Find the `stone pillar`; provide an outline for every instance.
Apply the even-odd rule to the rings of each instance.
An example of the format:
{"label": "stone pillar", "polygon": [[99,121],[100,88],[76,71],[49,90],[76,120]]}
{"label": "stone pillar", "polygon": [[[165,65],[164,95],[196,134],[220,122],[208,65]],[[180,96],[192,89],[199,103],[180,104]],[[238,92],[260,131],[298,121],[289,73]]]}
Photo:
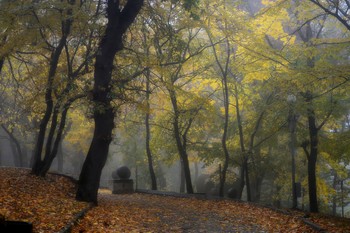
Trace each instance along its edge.
{"label": "stone pillar", "polygon": [[113,188],[112,193],[115,194],[121,194],[132,193],[134,192],[133,181],[132,179],[129,179],[131,175],[131,172],[129,168],[125,166],[123,166],[119,168],[114,172],[112,173],[113,181]]}

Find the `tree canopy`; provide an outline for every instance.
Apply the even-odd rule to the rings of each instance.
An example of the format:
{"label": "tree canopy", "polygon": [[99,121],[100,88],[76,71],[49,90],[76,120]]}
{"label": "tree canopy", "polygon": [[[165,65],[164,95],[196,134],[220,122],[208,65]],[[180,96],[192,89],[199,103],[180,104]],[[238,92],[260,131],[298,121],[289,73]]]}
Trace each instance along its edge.
{"label": "tree canopy", "polygon": [[10,142],[13,160],[16,166],[30,166],[34,174],[44,176],[56,161],[61,161],[61,170],[68,169],[68,161],[79,164],[80,179],[77,199],[95,202],[103,167],[109,159],[122,161],[143,174],[140,185],[154,189],[165,189],[191,193],[201,192],[201,181],[206,188],[206,192],[250,201],[289,206],[296,186],[301,192],[297,205],[301,208],[337,214],[347,205],[350,152],[349,58],[350,36],[349,1],[291,1],[279,0],[209,1],[205,0],[161,1],[153,0],[141,1],[77,1],[73,0],[55,1],[12,1],[2,0],[0,4],[0,92],[1,128]]}

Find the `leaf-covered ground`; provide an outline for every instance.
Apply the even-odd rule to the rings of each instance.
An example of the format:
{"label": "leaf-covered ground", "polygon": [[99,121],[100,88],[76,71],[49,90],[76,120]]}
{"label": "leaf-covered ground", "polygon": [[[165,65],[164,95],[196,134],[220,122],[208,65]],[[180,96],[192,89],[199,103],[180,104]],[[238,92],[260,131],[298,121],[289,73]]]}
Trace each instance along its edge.
{"label": "leaf-covered ground", "polygon": [[75,201],[75,186],[71,180],[66,177],[49,174],[44,178],[34,176],[30,174],[30,170],[25,169],[7,168],[0,168],[0,217],[3,216],[6,220],[32,222],[34,232],[57,232],[64,228],[74,217],[78,213],[89,206],[89,204]]}
{"label": "leaf-covered ground", "polygon": [[[316,232],[303,223],[300,217],[305,213],[293,212],[288,215],[255,205],[227,200],[201,200],[193,198],[182,198],[135,193],[127,195],[114,195],[105,190],[99,193],[99,206],[92,208],[77,224],[73,229],[73,233],[92,232],[96,233],[113,232]],[[30,175],[28,170],[9,168],[0,168],[0,215],[5,216],[7,220],[19,220],[33,222],[34,232],[57,232],[61,230],[75,218],[76,214],[87,208],[88,204],[74,201],[75,187],[71,180],[61,176],[49,175],[45,178],[40,178]],[[317,223],[329,232],[350,232],[350,223],[348,219],[343,219],[317,215],[311,215],[310,220]]]}
{"label": "leaf-covered ground", "polygon": [[83,232],[314,232],[297,218],[280,214],[271,210],[243,203],[237,203],[225,200],[200,200],[193,198],[182,198],[144,194],[118,195],[105,194],[100,194],[99,206],[90,211],[85,217],[73,230],[74,233]]}

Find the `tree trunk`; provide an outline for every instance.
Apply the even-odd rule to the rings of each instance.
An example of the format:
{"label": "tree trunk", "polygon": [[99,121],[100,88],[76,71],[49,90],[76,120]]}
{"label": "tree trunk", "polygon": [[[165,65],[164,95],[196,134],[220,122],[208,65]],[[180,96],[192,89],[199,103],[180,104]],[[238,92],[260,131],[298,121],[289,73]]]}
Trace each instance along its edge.
{"label": "tree trunk", "polygon": [[[57,131],[56,137],[53,145],[51,150],[46,151],[46,154],[41,167],[40,170],[40,175],[44,177],[49,170],[53,161],[55,158],[59,149],[59,146],[61,143],[62,136],[65,128],[67,115],[70,106],[75,100],[84,96],[86,95],[82,94],[82,95],[78,95],[71,99],[67,101],[67,102],[64,106],[63,111],[61,115],[61,118],[59,127]],[[51,147],[51,143],[50,143],[50,149]]]}
{"label": "tree trunk", "polygon": [[8,135],[11,138],[9,138],[13,154],[15,163],[15,166],[20,167],[24,166],[23,165],[23,156],[20,144],[19,142],[13,134],[13,133],[8,130],[7,127],[6,127],[2,124],[1,126]]}
{"label": "tree trunk", "polygon": [[[174,117],[172,125],[173,125],[174,135],[176,142],[178,152],[183,165],[184,172],[186,184],[186,187],[187,193],[193,194],[193,189],[189,164],[188,155],[186,149],[186,141],[181,139],[181,134],[179,124],[179,113],[175,91],[176,90],[170,89],[168,89],[174,113]],[[184,140],[187,137],[183,137]]]}
{"label": "tree trunk", "polygon": [[[242,168],[241,173],[242,171],[241,178],[241,188],[240,192],[243,192],[244,185],[246,185],[247,189],[247,200],[250,201],[251,199],[249,179],[248,164],[248,159],[247,154],[244,143],[243,129],[240,111],[239,100],[238,90],[237,83],[235,83],[235,105],[236,115],[239,132],[240,145],[242,157]],[[240,193],[239,196],[242,196],[242,193]]]}
{"label": "tree trunk", "polygon": [[245,178],[247,193],[247,201],[250,202],[251,200],[251,189],[250,184],[249,173],[248,158],[249,157],[245,156],[244,161]]}
{"label": "tree trunk", "polygon": [[334,174],[332,189],[333,188],[335,190],[335,194],[333,195],[332,204],[332,215],[335,216],[337,215],[337,191],[336,187],[337,181],[337,173]]}
{"label": "tree trunk", "polygon": [[227,72],[223,74],[223,78],[222,83],[223,81],[224,107],[225,111],[224,120],[224,129],[222,137],[222,146],[224,153],[224,163],[223,168],[221,172],[220,179],[219,196],[223,197],[224,195],[224,188],[226,180],[226,175],[228,167],[229,161],[229,154],[227,146],[227,135],[228,131],[229,115],[229,98],[228,93],[227,76]]}
{"label": "tree trunk", "polygon": [[316,173],[316,164],[318,151],[317,147],[318,145],[318,129],[316,128],[315,119],[313,111],[312,111],[310,115],[308,117],[309,126],[310,142],[310,154],[308,160],[308,180],[309,194],[310,212],[318,212],[317,188]]}
{"label": "tree trunk", "polygon": [[[53,108],[53,98],[52,100],[53,83],[60,57],[63,49],[67,41],[68,36],[70,33],[72,23],[72,19],[68,18],[62,22],[62,36],[59,42],[57,47],[53,50],[51,54],[49,71],[47,81],[47,85],[45,95],[45,99],[46,107],[44,115],[40,123],[39,131],[37,140],[34,151],[34,160],[32,168],[32,173],[39,176],[41,173],[41,167],[43,164],[42,158],[42,154],[47,126],[52,114]],[[75,5],[75,0],[67,0],[71,5]],[[72,10],[68,9],[66,14],[72,14]]]}
{"label": "tree trunk", "polygon": [[[219,194],[222,198],[224,195],[224,188],[226,180],[226,175],[229,163],[229,153],[227,147],[227,138],[229,118],[229,108],[230,104],[229,103],[228,86],[227,81],[228,75],[228,71],[231,55],[231,49],[230,42],[227,38],[225,42],[226,44],[226,50],[227,56],[225,60],[226,60],[224,65],[222,65],[218,57],[216,49],[211,37],[210,33],[208,33],[211,44],[214,54],[216,62],[220,70],[222,77],[223,90],[224,107],[225,111],[224,120],[224,129],[221,142],[224,154],[224,165],[220,175],[220,181]],[[225,20],[225,28],[227,28],[227,23]]]}
{"label": "tree trunk", "polygon": [[316,125],[316,121],[315,114],[312,104],[312,100],[313,98],[312,93],[308,91],[304,96],[305,100],[308,105],[307,110],[308,118],[309,140],[310,151],[308,152],[305,144],[303,147],[306,153],[308,161],[308,184],[310,212],[318,212],[317,188],[316,171],[316,166],[318,151],[318,133],[319,129]]}
{"label": "tree trunk", "polygon": [[97,196],[101,173],[106,161],[109,149],[109,145],[112,140],[112,131],[114,127],[114,111],[111,105],[111,81],[113,66],[113,61],[116,53],[122,49],[122,38],[124,34],[136,17],[143,4],[143,0],[128,0],[121,12],[120,10],[119,1],[113,0],[108,0],[107,5],[107,17],[108,21],[104,36],[100,42],[95,63],[93,96],[94,106],[94,118],[95,128],[92,141],[81,171],[78,184],[78,189],[76,195],[76,199],[82,201],[97,203]]}
{"label": "tree trunk", "polygon": [[3,66],[5,58],[4,60],[4,58],[0,58],[0,73],[1,73]]}
{"label": "tree trunk", "polygon": [[112,139],[112,130],[114,127],[114,111],[110,105],[105,105],[104,108],[107,108],[101,113],[95,113],[94,116],[95,125],[94,136],[80,174],[77,193],[76,198],[81,201],[92,202],[97,204],[97,193],[98,191],[101,173],[106,161],[108,153],[110,143]]}
{"label": "tree trunk", "polygon": [[15,168],[16,167],[21,167],[21,161],[18,153],[15,146],[14,142],[11,141],[11,139],[8,140],[10,140],[10,144],[13,160]]}
{"label": "tree trunk", "polygon": [[36,170],[37,170],[36,175],[45,176],[46,174],[46,169],[43,167],[48,167],[48,169],[51,165],[49,157],[51,153],[52,149],[52,145],[54,138],[55,132],[57,127],[59,111],[59,105],[61,105],[57,103],[54,109],[51,119],[51,124],[50,128],[49,133],[46,139],[45,152],[44,157],[41,161]]}
{"label": "tree trunk", "polygon": [[54,111],[52,117],[50,131],[47,138],[45,151],[45,155],[43,159],[37,168],[37,172],[36,174],[41,176],[45,176],[49,170],[51,166],[53,161],[56,157],[65,127],[66,123],[67,114],[70,107],[72,103],[78,99],[86,96],[85,94],[81,94],[73,97],[67,100],[63,107],[61,115],[60,123],[57,130],[58,119],[61,103],[57,103]]}
{"label": "tree trunk", "polygon": [[149,122],[150,118],[150,102],[149,104],[150,96],[150,70],[147,70],[146,73],[146,79],[147,77],[146,84],[146,96],[147,110],[145,118],[146,134],[146,150],[148,161],[149,170],[150,174],[151,182],[151,186],[152,190],[157,190],[157,182],[155,173],[153,165],[153,158],[150,146],[150,136],[151,138],[150,131],[150,126]]}
{"label": "tree trunk", "polygon": [[243,165],[244,161],[242,161],[242,163],[240,171],[239,185],[238,187],[239,189],[237,191],[237,198],[239,201],[242,197],[243,191],[245,184],[245,166]]}

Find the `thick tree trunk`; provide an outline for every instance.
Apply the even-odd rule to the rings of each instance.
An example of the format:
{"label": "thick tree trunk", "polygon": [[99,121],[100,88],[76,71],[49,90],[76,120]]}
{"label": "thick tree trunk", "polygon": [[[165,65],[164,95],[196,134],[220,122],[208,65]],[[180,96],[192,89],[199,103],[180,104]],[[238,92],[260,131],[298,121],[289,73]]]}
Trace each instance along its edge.
{"label": "thick tree trunk", "polygon": [[78,185],[79,185],[76,197],[78,201],[79,200],[88,202],[92,202],[97,204],[97,193],[98,191],[101,173],[106,161],[108,153],[110,143],[112,139],[112,131],[114,127],[114,112],[111,106],[109,105],[103,107],[107,108],[103,111],[103,114],[99,113],[95,113],[94,117],[95,123],[95,127],[94,136],[88,153],[83,165],[82,170],[80,174],[79,181]]}
{"label": "thick tree trunk", "polygon": [[150,70],[147,70],[146,73],[146,79],[147,77],[146,84],[146,94],[147,110],[145,118],[146,134],[146,150],[148,161],[149,170],[150,174],[151,182],[151,189],[153,190],[157,190],[157,182],[153,164],[153,158],[150,146],[150,137],[151,139],[150,130],[150,126],[149,122],[150,118],[150,102],[149,104],[150,96]]}
{"label": "thick tree trunk", "polygon": [[111,105],[111,81],[113,66],[113,62],[116,52],[122,49],[122,38],[124,34],[136,17],[143,4],[143,0],[128,0],[122,11],[120,11],[119,0],[108,0],[107,5],[107,15],[108,21],[105,33],[99,45],[95,63],[93,99],[95,105],[94,116],[95,128],[92,141],[87,156],[85,160],[80,174],[76,199],[82,201],[97,203],[97,195],[101,173],[106,161],[110,143],[112,139],[112,131],[114,127],[114,111]]}

